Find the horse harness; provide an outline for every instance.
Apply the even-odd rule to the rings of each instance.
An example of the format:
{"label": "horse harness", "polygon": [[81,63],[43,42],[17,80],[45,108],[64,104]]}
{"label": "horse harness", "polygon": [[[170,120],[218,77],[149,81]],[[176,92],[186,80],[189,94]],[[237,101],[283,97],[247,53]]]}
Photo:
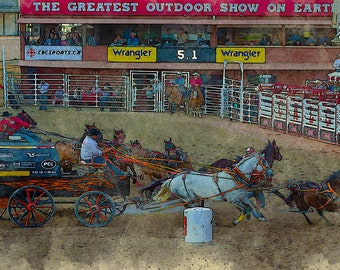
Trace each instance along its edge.
{"label": "horse harness", "polygon": [[[321,209],[321,210],[334,201],[338,198],[340,197],[340,194],[335,191],[332,187],[330,183],[331,182],[324,182],[319,185],[313,182],[302,182],[289,187],[288,188],[292,191],[297,191],[298,193],[307,192],[313,192],[320,195],[324,196],[327,200],[326,202],[322,204],[318,201],[319,205],[321,206],[316,209]],[[307,187],[309,189],[304,189]]]}
{"label": "horse harness", "polygon": [[[238,182],[242,182],[246,184],[247,186],[252,187],[257,187],[257,186],[263,178],[267,178],[265,176],[266,170],[270,168],[270,166],[266,166],[260,156],[257,157],[258,161],[258,162],[256,166],[254,171],[252,173],[250,179],[247,178],[243,172],[241,172],[239,168],[235,165],[232,168],[232,170],[235,174],[235,180]],[[256,168],[259,164],[261,166],[263,170],[262,171],[258,171]],[[270,181],[271,181],[271,179],[267,179]]]}

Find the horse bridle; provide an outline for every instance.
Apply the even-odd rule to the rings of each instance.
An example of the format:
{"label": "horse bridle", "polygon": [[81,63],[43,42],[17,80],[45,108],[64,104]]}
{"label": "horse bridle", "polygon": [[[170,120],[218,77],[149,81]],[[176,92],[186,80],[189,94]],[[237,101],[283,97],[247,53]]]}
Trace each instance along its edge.
{"label": "horse bridle", "polygon": [[[255,168],[251,174],[251,176],[249,179],[245,176],[243,172],[241,172],[239,168],[236,166],[233,167],[233,171],[239,176],[246,182],[249,184],[259,183],[262,179],[266,179],[271,182],[271,178],[264,177],[268,169],[270,169],[270,166],[265,164],[264,163],[265,159],[262,158],[261,153],[257,158],[258,161],[257,162]],[[256,169],[259,165],[261,166],[263,170],[261,171],[259,171]]]}

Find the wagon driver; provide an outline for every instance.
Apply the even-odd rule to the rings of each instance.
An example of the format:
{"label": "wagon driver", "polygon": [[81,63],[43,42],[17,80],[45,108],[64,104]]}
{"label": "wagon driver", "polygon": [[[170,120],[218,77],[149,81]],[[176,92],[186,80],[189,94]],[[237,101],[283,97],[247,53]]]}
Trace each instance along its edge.
{"label": "wagon driver", "polygon": [[[87,163],[103,164],[105,163],[105,159],[103,157],[103,153],[105,153],[105,151],[103,152],[98,146],[97,140],[99,134],[98,130],[94,129],[90,129],[89,131],[89,135],[85,137],[81,147],[81,151],[80,156],[81,156],[81,160],[86,162]],[[122,172],[115,166],[110,162],[107,162],[107,167],[108,165],[109,169],[113,171],[115,175],[124,175],[124,173]]]}

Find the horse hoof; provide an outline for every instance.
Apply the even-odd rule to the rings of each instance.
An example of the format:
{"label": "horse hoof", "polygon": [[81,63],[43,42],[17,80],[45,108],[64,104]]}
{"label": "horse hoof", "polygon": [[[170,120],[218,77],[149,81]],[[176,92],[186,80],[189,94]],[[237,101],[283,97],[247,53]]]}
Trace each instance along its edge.
{"label": "horse hoof", "polygon": [[233,222],[233,226],[234,224],[235,226],[239,223],[237,219],[236,218]]}
{"label": "horse hoof", "polygon": [[260,220],[258,221],[264,221],[262,222],[267,221],[267,220],[264,216],[262,217],[257,218]]}

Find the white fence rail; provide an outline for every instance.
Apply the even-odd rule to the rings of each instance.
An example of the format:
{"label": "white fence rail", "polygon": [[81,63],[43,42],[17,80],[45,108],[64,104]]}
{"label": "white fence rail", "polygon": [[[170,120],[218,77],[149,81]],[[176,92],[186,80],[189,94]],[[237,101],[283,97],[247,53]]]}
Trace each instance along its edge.
{"label": "white fence rail", "polygon": [[[205,98],[205,103],[203,107],[203,115],[215,115],[219,117],[242,122],[259,124],[260,126],[280,132],[291,134],[325,142],[340,145],[340,93],[313,92],[310,88],[279,85],[270,85],[248,88],[244,87],[240,81],[224,78],[223,85],[202,85]],[[4,94],[5,106],[17,109],[21,107],[35,106],[42,108],[60,107],[65,108],[89,108],[114,112],[118,111],[135,112],[169,112],[169,105],[165,93],[165,86],[176,77],[177,72],[171,71],[160,72],[156,71],[130,71],[129,76],[89,75],[51,74],[31,74],[25,75],[7,74],[4,81],[6,85]],[[43,81],[47,82],[49,86],[49,93],[40,93],[40,86]],[[189,73],[184,72],[185,79],[188,85]],[[63,95],[58,96],[59,90],[63,90]]]}

